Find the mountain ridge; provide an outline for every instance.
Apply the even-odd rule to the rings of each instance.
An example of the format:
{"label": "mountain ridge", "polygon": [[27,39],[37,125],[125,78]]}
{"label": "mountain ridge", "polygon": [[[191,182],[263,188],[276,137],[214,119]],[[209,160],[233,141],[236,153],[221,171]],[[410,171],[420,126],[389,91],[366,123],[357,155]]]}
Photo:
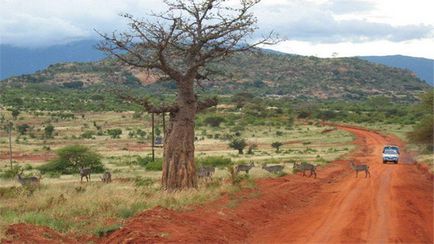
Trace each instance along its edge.
{"label": "mountain ridge", "polygon": [[[202,93],[225,94],[235,94],[241,92],[247,92],[263,96],[275,95],[292,98],[317,99],[361,99],[371,96],[385,96],[405,100],[416,100],[419,93],[429,89],[429,85],[419,79],[410,71],[386,66],[369,62],[358,58],[320,58],[286,54],[276,54],[265,51],[239,54],[220,62],[209,63],[208,68],[213,71],[208,80],[204,80],[197,88]],[[89,86],[100,85],[122,84],[132,87],[142,87],[144,91],[151,93],[170,93],[177,85],[172,81],[162,79],[155,73],[118,65],[113,60],[107,59],[102,61],[83,63],[60,63],[51,65],[46,69],[27,75],[16,76],[2,81],[4,86],[20,86],[24,87],[30,84],[46,84],[55,85],[63,88],[84,89]]]}
{"label": "mountain ridge", "polygon": [[93,47],[98,43],[93,40],[82,40],[84,41],[79,41],[47,47],[37,48],[25,48],[2,44],[0,46],[0,80],[2,80],[14,76],[26,74],[31,74],[39,70],[45,69],[50,65],[58,63],[71,62],[88,62],[100,60],[106,56],[102,53]]}
{"label": "mountain ridge", "polygon": [[[0,80],[23,74],[31,74],[39,70],[45,69],[49,66],[57,63],[74,62],[91,62],[98,61],[104,58],[104,54],[94,48],[98,42],[95,40],[83,40],[42,48],[22,48],[4,44],[0,45]],[[388,56],[358,56],[357,58],[380,64],[386,65],[390,67],[394,67],[408,69],[412,71],[421,79],[434,86],[434,60],[425,58],[420,58],[401,55],[390,55]],[[264,48],[264,52],[273,53],[281,55],[288,55],[299,56],[301,55],[288,54]]]}
{"label": "mountain ridge", "polygon": [[402,55],[389,55],[385,56],[359,56],[359,58],[372,62],[386,65],[392,67],[401,68],[410,70],[416,74],[417,76],[431,85],[434,86],[434,60],[426,58],[406,56]]}

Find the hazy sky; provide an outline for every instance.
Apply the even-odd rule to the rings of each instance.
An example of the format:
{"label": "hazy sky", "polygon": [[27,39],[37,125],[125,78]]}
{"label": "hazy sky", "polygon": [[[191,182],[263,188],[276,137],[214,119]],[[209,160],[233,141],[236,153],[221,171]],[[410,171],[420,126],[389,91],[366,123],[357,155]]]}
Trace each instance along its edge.
{"label": "hazy sky", "polygon": [[[285,52],[324,57],[337,56],[378,55],[399,54],[422,57],[434,58],[434,0],[310,0],[306,1],[296,0],[263,0],[254,10],[258,19],[259,33],[263,33],[273,30],[286,40],[271,48]],[[125,28],[126,24],[118,14],[122,12],[127,12],[137,16],[143,16],[152,10],[157,12],[165,7],[161,0],[0,0],[0,43],[24,47],[48,46],[77,40],[97,38],[93,29],[109,32]]]}

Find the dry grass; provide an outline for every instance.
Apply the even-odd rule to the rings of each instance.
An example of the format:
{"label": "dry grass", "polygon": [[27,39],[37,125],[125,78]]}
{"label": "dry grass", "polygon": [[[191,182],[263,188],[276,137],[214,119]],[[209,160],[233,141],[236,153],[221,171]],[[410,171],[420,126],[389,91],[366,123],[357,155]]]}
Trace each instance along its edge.
{"label": "dry grass", "polygon": [[[149,140],[145,140],[145,144],[139,143],[137,138],[128,138],[128,131],[140,128],[148,133],[150,129],[147,119],[132,119],[132,112],[118,113],[110,112],[108,113],[86,113],[84,118],[77,114],[74,120],[54,120],[46,114],[38,117],[23,113],[17,123],[27,123],[35,127],[37,138],[32,139],[27,136],[26,142],[22,136],[17,144],[15,134],[13,140],[14,155],[22,157],[18,161],[21,165],[28,164],[35,166],[46,162],[47,158],[41,157],[34,160],[34,156],[54,155],[53,150],[69,145],[79,143],[90,147],[104,156],[103,163],[113,174],[114,183],[105,185],[99,182],[99,175],[92,175],[93,182],[80,184],[78,175],[63,175],[58,178],[43,177],[41,187],[33,191],[19,187],[16,181],[0,179],[0,237],[9,224],[23,222],[48,226],[65,233],[94,234],[108,226],[118,226],[127,218],[139,212],[157,206],[178,209],[194,204],[200,204],[217,198],[222,193],[238,189],[228,184],[222,184],[229,176],[227,169],[217,169],[213,182],[201,185],[199,189],[172,193],[161,191],[158,183],[162,172],[146,171],[143,167],[129,163],[138,157],[150,154]],[[236,150],[228,148],[228,141],[208,138],[220,134],[231,133],[228,128],[198,127],[195,133],[202,140],[196,141],[196,157],[219,156],[229,157],[236,163],[254,161],[257,166],[250,171],[250,184],[255,178],[278,177],[261,169],[262,163],[285,165],[284,173],[291,173],[292,164],[284,163],[292,160],[313,162],[320,164],[333,160],[350,151],[353,147],[350,142],[354,139],[350,133],[342,131],[334,131],[324,134],[320,132],[330,127],[298,124],[291,130],[282,127],[259,126],[246,128],[240,134],[250,143],[258,144],[257,148],[252,155],[247,154],[239,155]],[[121,139],[112,139],[105,135],[97,136],[93,139],[78,139],[85,130],[95,130],[94,122],[105,130],[112,128],[122,128],[123,132]],[[55,126],[57,134],[54,139],[44,140],[40,139],[41,131],[48,120]],[[4,132],[0,132],[0,155],[7,155],[6,143]],[[276,153],[270,144],[275,141],[284,142],[280,153]],[[0,170],[8,165],[7,157],[0,161]],[[44,146],[50,147],[51,151],[43,150]],[[161,149],[157,149],[157,156],[161,156]],[[205,129],[207,134],[201,135]]]}
{"label": "dry grass", "polygon": [[171,193],[160,190],[160,185],[154,181],[150,183],[142,178],[137,180],[132,179],[122,182],[117,181],[111,184],[104,184],[99,182],[83,183],[70,183],[44,184],[33,191],[20,187],[7,187],[0,188],[2,195],[0,213],[0,233],[3,233],[9,224],[23,222],[47,226],[62,232],[72,232],[82,234],[94,234],[106,226],[116,224],[122,224],[123,220],[132,216],[141,211],[158,206],[174,209],[179,209],[194,204],[200,204],[217,198],[221,192],[233,190],[231,186],[221,184],[221,180],[215,180],[207,186],[203,184],[197,189],[188,190]]}

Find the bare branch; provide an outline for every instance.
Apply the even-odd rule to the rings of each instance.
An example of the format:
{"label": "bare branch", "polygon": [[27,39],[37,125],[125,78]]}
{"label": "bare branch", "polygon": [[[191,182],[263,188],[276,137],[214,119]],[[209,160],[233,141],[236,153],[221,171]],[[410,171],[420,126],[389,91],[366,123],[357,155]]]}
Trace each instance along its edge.
{"label": "bare branch", "polygon": [[178,83],[188,82],[195,78],[200,68],[210,61],[230,55],[234,53],[249,50],[263,44],[270,44],[275,43],[272,37],[272,33],[266,37],[254,43],[248,42],[253,32],[257,29],[256,24],[257,20],[251,13],[250,9],[261,1],[259,0],[240,0],[240,6],[236,8],[230,6],[227,0],[164,0],[169,10],[159,14],[151,14],[153,21],[144,19],[138,19],[128,14],[120,15],[130,21],[130,31],[125,33],[102,34],[98,32],[104,39],[99,45],[99,49],[116,58],[122,62],[140,68],[160,70]]}
{"label": "bare branch", "polygon": [[139,98],[126,94],[123,92],[119,90],[112,90],[113,93],[118,97],[123,100],[128,102],[137,104],[142,106],[145,110],[146,111],[150,113],[157,113],[157,114],[169,112],[170,113],[176,113],[179,109],[179,107],[175,104],[169,104],[156,106],[149,101],[149,99],[145,98]]}

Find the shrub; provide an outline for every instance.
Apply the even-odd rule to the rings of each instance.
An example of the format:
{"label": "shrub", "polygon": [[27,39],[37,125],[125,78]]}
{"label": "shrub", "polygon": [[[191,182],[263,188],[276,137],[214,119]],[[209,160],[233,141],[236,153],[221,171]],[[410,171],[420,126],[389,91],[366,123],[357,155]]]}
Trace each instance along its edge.
{"label": "shrub", "polygon": [[[99,229],[95,231],[96,235],[99,237],[103,237],[108,235],[113,232],[121,228],[122,226],[119,224],[113,224],[115,225],[106,226]],[[121,216],[123,215],[121,214],[120,214]]]}
{"label": "shrub", "polygon": [[143,167],[147,167],[145,166],[150,162],[152,162],[152,158],[151,156],[147,156],[143,157],[138,156],[135,162],[135,164],[139,165]]}
{"label": "shrub", "polygon": [[422,103],[415,108],[421,111],[421,117],[422,117],[420,122],[414,126],[413,130],[408,135],[410,141],[416,144],[424,145],[428,151],[432,151],[434,148],[434,140],[433,135],[434,121],[433,123],[434,117],[433,113],[434,99],[434,90],[423,94],[421,96]]}
{"label": "shrub", "polygon": [[232,162],[231,158],[227,158],[222,156],[210,156],[206,157],[198,158],[196,159],[196,163],[198,166],[201,165],[211,166],[218,167],[224,167],[232,164]]}
{"label": "shrub", "polygon": [[217,116],[210,116],[206,118],[205,117],[204,123],[210,126],[215,127],[219,127],[222,122],[225,122],[225,119],[223,117]]}
{"label": "shrub", "polygon": [[13,109],[12,111],[12,115],[15,120],[16,120],[20,113],[20,111],[16,109]]}
{"label": "shrub", "polygon": [[155,158],[155,161],[152,161],[148,162],[146,166],[146,170],[153,171],[161,171],[162,169],[162,165],[163,161],[162,158]]}
{"label": "shrub", "polygon": [[17,129],[20,135],[25,135],[30,127],[28,124],[21,124],[23,125],[19,125],[18,124]]}
{"label": "shrub", "polygon": [[96,134],[92,131],[85,131],[81,136],[82,138],[87,139],[92,139],[95,137],[92,137]]}
{"label": "shrub", "polygon": [[70,145],[72,146],[67,146],[57,151],[57,158],[44,165],[43,165],[38,168],[41,172],[45,173],[52,172],[59,172],[63,174],[70,174],[79,172],[79,167],[90,167],[93,173],[99,173],[104,172],[104,168],[101,159],[100,155],[90,150],[88,147],[80,145]]}
{"label": "shrub", "polygon": [[16,161],[15,164],[10,169],[9,167],[4,171],[1,173],[0,174],[0,178],[7,179],[11,179],[13,178],[20,172],[21,168],[20,166],[16,164]]}
{"label": "shrub", "polygon": [[54,132],[54,126],[52,125],[48,125],[44,128],[44,132],[45,138],[53,138]]}
{"label": "shrub", "polygon": [[120,129],[108,129],[107,132],[108,136],[109,134],[111,138],[115,139],[120,138],[121,133],[122,135],[122,130]]}
{"label": "shrub", "polygon": [[427,150],[431,150],[434,148],[433,143],[434,140],[433,135],[433,131],[434,125],[433,118],[432,116],[428,116],[425,118],[415,126],[414,127],[413,131],[412,131],[408,133],[408,137],[410,141],[416,144],[424,145],[425,146]]}

